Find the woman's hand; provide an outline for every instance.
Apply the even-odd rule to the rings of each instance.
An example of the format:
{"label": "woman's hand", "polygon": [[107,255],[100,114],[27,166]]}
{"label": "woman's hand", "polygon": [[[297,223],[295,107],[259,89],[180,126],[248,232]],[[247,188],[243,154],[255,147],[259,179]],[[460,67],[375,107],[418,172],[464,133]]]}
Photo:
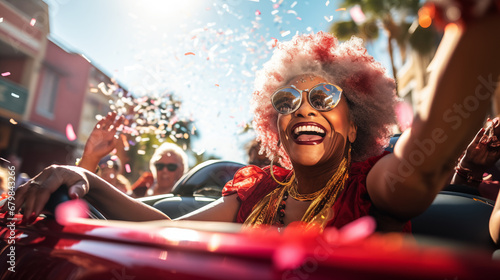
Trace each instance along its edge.
{"label": "woman's hand", "polygon": [[50,195],[63,185],[68,186],[68,194],[70,198],[75,199],[85,196],[89,190],[89,183],[84,170],[78,167],[70,166],[63,166],[53,165],[48,167],[29,181],[19,187],[16,191],[14,198],[15,209],[12,211],[6,203],[0,211],[5,212],[8,210],[16,213],[23,207],[23,221],[32,222],[36,219],[43,209],[49,199]]}
{"label": "woman's hand", "polygon": [[500,158],[500,119],[497,117],[487,122],[486,128],[481,128],[473,140],[468,146],[460,162],[461,167],[470,169],[474,172],[483,172],[497,162]]}
{"label": "woman's hand", "polygon": [[116,112],[111,112],[97,123],[90,135],[86,143],[82,157],[78,165],[92,172],[94,172],[100,159],[112,152],[117,145],[118,137],[116,134],[117,130],[123,123],[124,119],[123,115],[116,119]]}

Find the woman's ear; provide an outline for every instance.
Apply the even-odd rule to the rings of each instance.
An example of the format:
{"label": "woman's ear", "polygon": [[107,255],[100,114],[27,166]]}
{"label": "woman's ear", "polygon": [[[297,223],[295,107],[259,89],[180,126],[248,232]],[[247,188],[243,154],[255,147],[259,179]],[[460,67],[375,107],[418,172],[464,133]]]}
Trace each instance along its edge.
{"label": "woman's ear", "polygon": [[354,122],[350,121],[350,126],[348,134],[348,140],[351,144],[352,143],[356,140],[357,134],[357,125],[354,124]]}

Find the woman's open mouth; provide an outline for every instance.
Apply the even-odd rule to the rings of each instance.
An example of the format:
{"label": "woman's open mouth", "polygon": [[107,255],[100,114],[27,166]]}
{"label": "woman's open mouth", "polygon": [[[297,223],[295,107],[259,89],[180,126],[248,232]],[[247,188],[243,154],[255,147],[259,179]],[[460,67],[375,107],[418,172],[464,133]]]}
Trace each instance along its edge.
{"label": "woman's open mouth", "polygon": [[294,142],[298,144],[305,145],[314,145],[319,144],[323,141],[326,134],[326,129],[322,126],[316,123],[312,122],[305,122],[296,124],[292,128],[292,134]]}

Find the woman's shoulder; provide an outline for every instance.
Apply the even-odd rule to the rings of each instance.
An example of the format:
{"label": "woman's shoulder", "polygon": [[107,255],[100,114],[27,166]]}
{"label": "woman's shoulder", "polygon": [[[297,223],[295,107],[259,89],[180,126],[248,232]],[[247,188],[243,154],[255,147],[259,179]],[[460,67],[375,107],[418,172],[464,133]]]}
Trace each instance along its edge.
{"label": "woman's shoulder", "polygon": [[[274,181],[270,173],[270,167],[268,166],[262,168],[254,165],[249,165],[239,169],[235,174],[232,180],[226,183],[222,191],[222,195],[225,196],[237,193],[239,197],[243,200],[252,194],[257,188],[259,185],[259,192],[265,192],[275,188],[277,184]],[[277,166],[273,166],[273,174],[276,179],[281,181],[285,180],[291,171]]]}
{"label": "woman's shoulder", "polygon": [[390,154],[390,152],[384,151],[382,154],[375,156],[369,158],[363,161],[355,162],[351,163],[351,166],[349,171],[350,175],[351,176],[362,175],[366,175],[369,171],[380,159],[389,154]]}

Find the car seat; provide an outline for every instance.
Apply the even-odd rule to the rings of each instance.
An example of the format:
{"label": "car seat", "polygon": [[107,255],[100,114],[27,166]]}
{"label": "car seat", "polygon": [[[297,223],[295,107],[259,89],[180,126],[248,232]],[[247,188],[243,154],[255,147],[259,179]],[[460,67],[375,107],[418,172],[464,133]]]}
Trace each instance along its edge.
{"label": "car seat", "polygon": [[210,160],[196,166],[185,174],[179,180],[174,186],[172,190],[172,196],[159,200],[152,205],[169,216],[174,219],[191,212],[208,204],[220,198],[222,194],[222,189],[227,182],[232,179],[237,170],[244,166],[243,164],[231,161],[219,160]]}

